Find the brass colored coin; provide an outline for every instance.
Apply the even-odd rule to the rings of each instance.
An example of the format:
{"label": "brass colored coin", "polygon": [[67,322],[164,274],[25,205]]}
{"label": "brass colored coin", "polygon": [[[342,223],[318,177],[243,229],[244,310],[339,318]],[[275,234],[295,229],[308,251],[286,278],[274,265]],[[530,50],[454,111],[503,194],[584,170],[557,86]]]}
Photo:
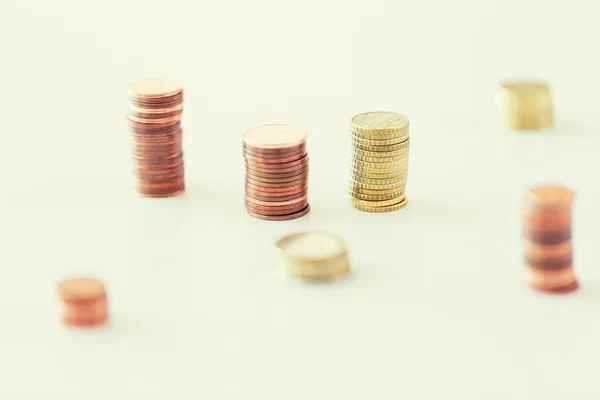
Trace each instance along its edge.
{"label": "brass colored coin", "polygon": [[365,145],[352,141],[352,148],[355,149],[367,151],[372,152],[392,152],[405,149],[409,147],[410,140],[409,142],[408,140],[401,143],[392,145],[382,146],[377,146]]}
{"label": "brass colored coin", "polygon": [[407,170],[397,170],[392,172],[386,173],[374,173],[356,170],[351,169],[349,176],[355,179],[359,180],[364,178],[371,179],[388,179],[406,177],[407,175]]}
{"label": "brass colored coin", "polygon": [[407,197],[406,199],[405,197],[401,203],[386,206],[376,207],[370,207],[366,206],[356,203],[351,200],[351,204],[357,209],[361,211],[376,213],[381,212],[389,212],[398,210],[405,207],[408,203]]}
{"label": "brass colored coin", "polygon": [[290,220],[294,219],[299,218],[306,215],[310,210],[310,205],[307,205],[305,208],[297,212],[291,214],[277,215],[265,215],[258,213],[256,213],[249,209],[247,210],[250,215],[257,218],[265,220],[278,221]]}
{"label": "brass colored coin", "polygon": [[247,183],[256,186],[266,188],[282,188],[294,186],[299,185],[301,185],[307,182],[307,179],[305,178],[293,181],[286,182],[280,183],[268,183],[257,181],[253,179],[247,177],[246,180]]}
{"label": "brass colored coin", "polygon": [[397,145],[409,139],[408,135],[405,135],[388,139],[370,139],[362,138],[352,134],[351,136],[352,142],[362,145],[369,146],[378,146]]}
{"label": "brass colored coin", "polygon": [[408,157],[403,160],[397,162],[389,163],[369,163],[360,161],[352,160],[349,166],[353,169],[367,172],[380,173],[384,173],[407,169],[409,160]]}
{"label": "brass colored coin", "polygon": [[398,185],[402,183],[406,183],[407,175],[399,176],[401,177],[379,179],[375,178],[363,178],[350,175],[350,180],[354,184],[358,184],[358,186],[364,185],[377,186]]}
{"label": "brass colored coin", "polygon": [[[361,191],[356,189],[380,190],[383,190],[397,188],[401,188],[402,191],[406,185],[406,180],[393,182],[386,184],[378,183],[380,184],[374,183],[367,183],[360,181],[349,179],[349,186],[353,191],[361,193]],[[369,192],[364,194],[370,194]]]}
{"label": "brass colored coin", "polygon": [[374,201],[382,201],[397,198],[403,195],[403,191],[397,191],[389,194],[375,195],[370,195],[353,192],[352,190],[348,189],[347,194],[353,198],[361,200]]}
{"label": "brass colored coin", "polygon": [[349,198],[351,202],[355,207],[358,206],[370,208],[390,206],[401,203],[406,198],[403,194],[398,197],[386,200],[375,201],[367,200],[363,200],[350,197]]}
{"label": "brass colored coin", "polygon": [[376,159],[383,158],[400,157],[404,156],[409,153],[409,147],[399,150],[393,151],[387,151],[383,152],[379,151],[370,151],[358,148],[351,146],[351,154],[354,156],[363,157],[378,158]]}
{"label": "brass colored coin", "polygon": [[409,128],[409,121],[407,117],[401,114],[390,112],[368,112],[353,116],[351,123],[351,130],[365,137],[380,137],[392,134],[398,135],[399,132],[408,132]]}
{"label": "brass colored coin", "polygon": [[378,188],[373,189],[369,188],[359,187],[349,183],[348,191],[359,194],[366,195],[378,196],[387,195],[398,192],[403,192],[407,184],[402,184],[392,187],[384,189]]}
{"label": "brass colored coin", "polygon": [[351,153],[351,160],[356,163],[360,162],[372,164],[389,163],[393,163],[398,162],[403,160],[409,156],[409,152],[407,151],[403,154],[398,156],[388,157],[368,157],[358,153],[354,152]]}

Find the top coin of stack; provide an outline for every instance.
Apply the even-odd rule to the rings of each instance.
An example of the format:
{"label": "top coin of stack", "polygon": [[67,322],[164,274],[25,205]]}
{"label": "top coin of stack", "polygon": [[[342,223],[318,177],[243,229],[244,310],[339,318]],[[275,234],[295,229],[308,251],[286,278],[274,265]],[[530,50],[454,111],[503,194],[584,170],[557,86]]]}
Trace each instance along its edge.
{"label": "top coin of stack", "polygon": [[148,197],[165,197],[177,195],[184,191],[184,168],[183,163],[181,119],[183,110],[183,90],[180,85],[164,80],[150,80],[133,83],[129,86],[130,110],[127,120],[132,137],[132,150],[137,178],[137,191],[142,195]]}
{"label": "top coin of stack", "polygon": [[351,135],[352,143],[348,194],[352,205],[359,210],[370,212],[384,212],[397,210],[406,206],[407,200],[404,194],[407,180],[410,141],[409,134],[409,119],[403,115],[390,112],[369,112],[355,116],[351,123]]}
{"label": "top coin of stack", "polygon": [[306,131],[290,125],[264,125],[247,130],[243,136],[243,152],[246,167],[245,196],[245,203],[248,213],[257,218],[268,220],[288,220],[298,218],[307,214],[310,208],[308,202],[308,156],[306,150]]}
{"label": "top coin of stack", "polygon": [[507,82],[499,86],[496,96],[496,100],[500,115],[501,120],[504,126],[511,129],[534,130],[539,130],[553,127],[553,114],[550,90],[549,86],[543,83],[529,82]]}
{"label": "top coin of stack", "polygon": [[279,249],[280,263],[281,267],[293,275],[306,279],[330,279],[349,272],[350,268],[347,249],[344,240],[334,234],[323,232],[306,232],[289,235],[277,241],[275,246]]}

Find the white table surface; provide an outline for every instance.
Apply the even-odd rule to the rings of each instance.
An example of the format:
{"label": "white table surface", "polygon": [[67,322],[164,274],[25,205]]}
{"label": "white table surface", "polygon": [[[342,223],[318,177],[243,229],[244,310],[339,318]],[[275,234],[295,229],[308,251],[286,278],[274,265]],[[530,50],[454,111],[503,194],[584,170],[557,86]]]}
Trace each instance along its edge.
{"label": "white table surface", "polygon": [[[539,400],[600,398],[598,363],[600,352],[600,272],[597,239],[599,191],[598,177],[600,65],[595,43],[600,34],[597,1],[574,1],[554,5],[544,1],[380,1],[360,2],[310,1],[197,2],[107,1],[96,6],[76,0],[30,1],[5,0],[0,6],[0,35],[2,39],[0,181],[1,278],[0,283],[0,397],[8,399],[305,399],[384,399]],[[184,138],[187,193],[174,199],[145,199],[134,195],[125,123],[128,81],[165,76],[185,85]],[[290,222],[267,222],[248,217],[243,206],[243,163],[240,136],[246,128],[263,123],[295,123],[308,129],[311,214]],[[378,215],[355,211],[346,199],[350,117],[370,109],[403,112],[411,119],[411,156],[406,210]],[[569,297],[533,293],[524,283],[519,208],[525,188],[539,183],[563,183],[575,189],[574,220],[575,269],[582,289]],[[274,242],[283,235],[304,230],[328,230],[342,235],[349,245],[353,271],[349,278],[330,284],[305,284],[278,273]],[[497,127],[492,100],[495,83],[507,77],[540,77],[552,84],[558,128],[546,133],[509,132]],[[55,283],[70,275],[93,275],[105,280],[109,294],[111,323],[105,330],[75,331],[61,327]]]}

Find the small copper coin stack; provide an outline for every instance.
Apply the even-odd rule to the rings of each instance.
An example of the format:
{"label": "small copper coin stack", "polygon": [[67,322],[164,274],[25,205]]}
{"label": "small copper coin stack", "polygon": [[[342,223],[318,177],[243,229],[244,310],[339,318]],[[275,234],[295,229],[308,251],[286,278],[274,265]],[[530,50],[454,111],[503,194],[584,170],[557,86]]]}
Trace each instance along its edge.
{"label": "small copper coin stack", "polygon": [[76,278],[63,281],[59,283],[58,288],[59,297],[63,304],[63,322],[67,325],[81,327],[91,327],[103,324],[107,321],[108,317],[107,297],[104,286],[99,280],[92,278]]}
{"label": "small copper coin stack", "polygon": [[246,168],[245,193],[245,203],[248,213],[257,218],[268,220],[289,220],[301,217],[307,214],[310,208],[308,201],[308,156],[306,150],[306,131],[290,125],[264,125],[247,130],[243,136],[243,152]]}
{"label": "small copper coin stack", "polygon": [[184,178],[184,168],[182,146],[182,135],[181,120],[183,108],[183,91],[180,85],[163,80],[150,80],[129,84],[130,110],[127,120],[132,137],[132,150],[135,167],[137,192],[145,197],[167,197],[177,195],[185,191]]}
{"label": "small copper coin stack", "polygon": [[529,283],[534,289],[546,292],[557,293],[565,293],[575,291],[579,286],[573,271],[573,257],[571,235],[571,210],[575,192],[567,188],[559,186],[543,186],[533,188],[528,191],[525,197],[523,213],[525,246],[525,261]]}

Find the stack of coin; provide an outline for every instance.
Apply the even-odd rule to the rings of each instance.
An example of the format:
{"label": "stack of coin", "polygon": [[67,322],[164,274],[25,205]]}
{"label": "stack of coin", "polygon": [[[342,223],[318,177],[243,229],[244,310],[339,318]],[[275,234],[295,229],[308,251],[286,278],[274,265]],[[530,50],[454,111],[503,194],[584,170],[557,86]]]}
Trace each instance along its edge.
{"label": "stack of coin", "polygon": [[307,214],[310,208],[308,202],[308,156],[306,150],[306,132],[299,128],[288,125],[264,125],[247,130],[243,136],[243,152],[246,168],[245,193],[245,204],[249,214],[260,219],[271,220],[288,220],[298,218]]}
{"label": "stack of coin", "polygon": [[351,136],[352,142],[351,151],[350,174],[348,193],[352,205],[357,209],[368,212],[384,212],[397,210],[407,206],[407,200],[404,194],[407,180],[409,153],[409,119],[403,115],[390,112],[370,112],[354,116],[351,123]]}
{"label": "stack of coin", "polygon": [[559,186],[542,186],[531,189],[526,193],[523,212],[525,247],[525,261],[529,283],[534,289],[546,292],[560,293],[571,292],[579,287],[573,271],[573,259],[571,227],[571,210],[575,192],[567,188]]}
{"label": "stack of coin", "polygon": [[60,282],[58,286],[59,297],[63,304],[63,322],[67,325],[81,327],[90,327],[100,325],[106,322],[108,318],[107,298],[104,286],[99,280],[92,278],[74,278]]}
{"label": "stack of coin", "polygon": [[181,120],[183,108],[183,91],[180,85],[164,80],[149,80],[135,83],[129,85],[130,111],[127,120],[133,143],[132,150],[135,167],[137,192],[145,197],[165,197],[174,196],[185,191],[182,143],[182,135]]}
{"label": "stack of coin", "polygon": [[549,86],[543,83],[529,82],[507,82],[499,86],[496,100],[500,113],[500,117],[504,126],[511,129],[536,130],[551,128],[553,125],[553,114],[550,90]]}
{"label": "stack of coin", "polygon": [[348,252],[344,240],[334,234],[322,232],[308,232],[289,235],[277,241],[275,246],[279,249],[280,266],[291,274],[304,279],[330,279],[349,272],[350,268],[350,263],[348,257]]}

